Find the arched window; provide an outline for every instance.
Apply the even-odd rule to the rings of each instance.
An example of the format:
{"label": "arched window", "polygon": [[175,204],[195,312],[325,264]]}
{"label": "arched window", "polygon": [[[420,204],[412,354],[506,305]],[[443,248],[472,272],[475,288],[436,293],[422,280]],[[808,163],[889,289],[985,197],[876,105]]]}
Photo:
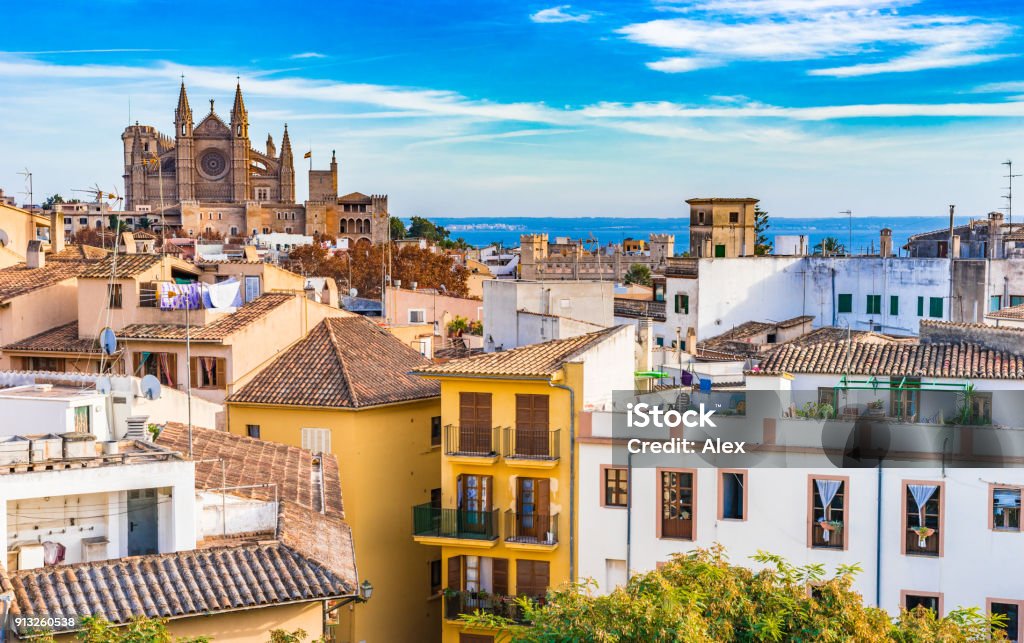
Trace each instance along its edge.
{"label": "arched window", "polygon": [[339,232],[343,234],[346,233],[346,220],[342,219],[340,222],[340,227]]}

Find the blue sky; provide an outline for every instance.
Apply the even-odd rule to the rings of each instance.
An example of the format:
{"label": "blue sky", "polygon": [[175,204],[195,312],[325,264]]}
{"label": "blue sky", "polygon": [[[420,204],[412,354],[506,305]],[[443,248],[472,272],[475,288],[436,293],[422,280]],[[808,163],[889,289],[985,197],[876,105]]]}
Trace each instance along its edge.
{"label": "blue sky", "polygon": [[[1004,160],[1014,157],[1024,171],[1024,6],[1013,1],[771,0],[656,0],[652,2],[503,3],[484,1],[284,3],[255,1],[243,4],[121,0],[107,3],[21,3],[7,8],[0,64],[0,185],[9,193],[23,190],[22,168],[32,169],[37,196],[92,185],[122,188],[120,133],[131,118],[171,133],[178,81],[183,73],[197,117],[208,110],[208,98],[226,115],[237,74],[247,98],[254,144],[261,147],[268,131],[278,142],[285,121],[299,153],[310,147],[319,166],[336,150],[342,167],[341,190],[390,194],[393,213],[404,216],[679,216],[692,196],[757,196],[773,215],[828,216],[849,208],[859,215],[936,216],[954,202],[960,214],[978,215],[1003,206]],[[297,167],[300,198],[306,194],[304,165]]]}

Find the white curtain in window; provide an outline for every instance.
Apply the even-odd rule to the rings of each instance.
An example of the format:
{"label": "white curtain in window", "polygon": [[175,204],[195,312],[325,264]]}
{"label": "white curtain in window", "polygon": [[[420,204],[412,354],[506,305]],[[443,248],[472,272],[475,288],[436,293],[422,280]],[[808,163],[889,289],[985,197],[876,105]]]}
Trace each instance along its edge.
{"label": "white curtain in window", "polygon": [[[823,512],[821,520],[829,520],[829,509],[831,504],[841,485],[841,481],[824,479],[816,479],[815,482],[822,504]],[[830,535],[829,530],[823,530],[823,541],[828,543]]]}
{"label": "white curtain in window", "polygon": [[919,485],[911,484],[908,488],[918,508],[919,520],[919,526],[925,526],[924,509],[927,503],[939,487],[936,485]]}

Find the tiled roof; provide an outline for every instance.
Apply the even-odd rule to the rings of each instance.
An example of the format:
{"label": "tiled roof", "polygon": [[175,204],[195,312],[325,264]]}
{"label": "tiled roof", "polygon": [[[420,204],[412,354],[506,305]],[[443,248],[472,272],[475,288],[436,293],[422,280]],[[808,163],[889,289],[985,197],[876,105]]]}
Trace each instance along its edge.
{"label": "tiled roof", "polygon": [[78,322],[75,321],[43,332],[2,347],[6,351],[31,351],[88,354],[97,354],[101,352],[97,342],[93,339],[80,339],[78,331]]}
{"label": "tiled roof", "polygon": [[748,321],[738,325],[718,335],[699,343],[699,349],[736,355],[745,356],[759,355],[764,348],[773,346],[766,342],[762,343],[754,343],[749,339],[763,333],[770,333],[780,328],[790,328],[813,321],[814,317],[804,315],[777,322]]}
{"label": "tiled roof", "polygon": [[[278,500],[295,503],[299,507],[319,512],[322,507],[329,514],[343,516],[343,507],[338,464],[335,456],[328,454],[317,456],[301,448],[232,434],[227,432],[193,427],[192,452],[194,460],[224,460],[224,466],[219,462],[197,462],[195,466],[196,489],[213,489],[274,483]],[[156,439],[156,444],[181,453],[188,453],[188,428],[180,423],[167,423]],[[231,492],[236,495],[262,500],[274,500],[275,488],[263,487]],[[315,461],[321,462],[323,495],[320,485],[314,482]]]}
{"label": "tiled roof", "polygon": [[112,270],[116,270],[117,277],[122,278],[132,277],[142,273],[156,265],[162,260],[162,256],[158,254],[116,254],[91,265],[82,273],[82,277],[89,278],[110,278]]}
{"label": "tiled roof", "polygon": [[[352,595],[356,592],[355,577],[342,577],[281,542],[212,548],[15,571],[10,577],[15,593],[11,612],[29,614],[72,614],[101,616],[115,624],[125,623],[138,616],[157,618],[175,618],[266,606],[313,601]],[[69,629],[54,628],[58,633]]]}
{"label": "tiled roof", "polygon": [[58,252],[51,252],[45,256],[46,261],[97,261],[105,258],[110,254],[109,250],[89,245],[85,245],[69,244],[62,250]]}
{"label": "tiled roof", "polygon": [[151,233],[144,230],[136,231],[132,233],[135,240],[153,240],[157,239],[157,236]]}
{"label": "tiled roof", "polygon": [[888,343],[916,343],[916,337],[877,333],[872,331],[854,330],[849,330],[843,327],[826,326],[815,329],[788,342],[787,345],[796,345],[801,346],[842,341],[846,341],[849,335],[850,341],[854,342],[883,344]]}
{"label": "tiled roof", "polygon": [[664,301],[659,301],[641,300],[616,297],[614,301],[613,311],[615,316],[634,318],[651,318],[658,321],[666,321],[666,307]]}
{"label": "tiled roof", "polygon": [[[262,318],[280,306],[295,298],[297,295],[286,293],[267,293],[240,308],[236,312],[228,314],[205,326],[193,326],[188,331],[191,341],[220,341],[241,330],[250,324]],[[153,340],[186,341],[186,326],[182,324],[155,324],[139,323],[126,326],[118,332],[119,339],[132,340]]]}
{"label": "tiled roof", "polygon": [[888,343],[884,344],[853,342],[847,367],[847,341],[800,346],[789,343],[772,352],[761,362],[759,374],[803,373],[834,374],[850,373],[860,375],[995,379],[1024,379],[1024,356],[969,343],[949,344]]}
{"label": "tiled roof", "polygon": [[623,327],[617,326],[570,338],[561,339],[455,360],[414,371],[424,375],[458,375],[462,374],[504,376],[549,377],[558,371],[564,364],[585,351],[601,342]]}
{"label": "tiled roof", "polygon": [[410,370],[430,363],[426,358],[394,336],[361,316],[326,319],[301,340],[266,367],[253,379],[229,398],[229,402],[340,408],[357,408],[439,396],[439,384],[409,374]]}
{"label": "tiled roof", "polygon": [[1024,304],[1019,304],[1021,305],[1012,306],[1005,308],[986,314],[986,317],[1001,319],[1024,320]]}
{"label": "tiled roof", "polygon": [[54,285],[62,281],[80,276],[88,269],[88,264],[83,262],[65,261],[59,261],[51,263],[44,263],[43,268],[30,268],[23,264],[0,269],[0,304],[27,293]]}
{"label": "tiled roof", "polygon": [[699,263],[698,259],[694,258],[673,257],[667,259],[664,273],[666,277],[697,277],[699,270]]}

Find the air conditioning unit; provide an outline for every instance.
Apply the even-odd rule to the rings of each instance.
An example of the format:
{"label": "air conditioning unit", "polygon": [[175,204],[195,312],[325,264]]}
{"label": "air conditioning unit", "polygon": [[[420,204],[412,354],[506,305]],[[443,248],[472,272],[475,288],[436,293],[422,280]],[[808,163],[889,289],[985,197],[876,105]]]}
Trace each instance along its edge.
{"label": "air conditioning unit", "polygon": [[20,570],[40,568],[44,566],[44,548],[41,543],[22,544],[17,548],[18,556],[18,569]]}

